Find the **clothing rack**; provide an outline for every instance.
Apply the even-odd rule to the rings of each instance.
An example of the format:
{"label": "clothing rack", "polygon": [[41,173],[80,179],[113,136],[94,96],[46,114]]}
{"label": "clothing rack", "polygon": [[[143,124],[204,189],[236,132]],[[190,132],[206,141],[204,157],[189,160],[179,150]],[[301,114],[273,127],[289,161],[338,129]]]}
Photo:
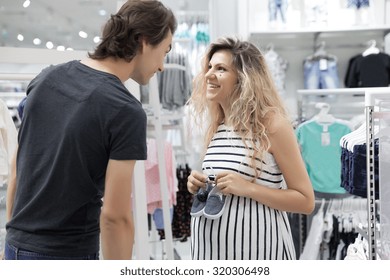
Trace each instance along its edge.
{"label": "clothing rack", "polygon": [[[154,136],[159,144],[164,143],[165,140],[163,131],[165,127],[164,121],[169,120],[174,120],[178,122],[178,127],[180,131],[181,143],[181,150],[184,156],[186,155],[185,134],[183,124],[183,116],[180,114],[163,114],[161,110],[161,106],[158,82],[157,75],[154,75],[149,82],[149,104],[153,110],[153,115],[148,116],[151,121],[152,126],[148,127],[153,129]],[[166,174],[166,165],[164,149],[163,145],[157,145],[158,165],[160,184],[162,207],[165,238],[161,245],[165,247],[164,254],[168,260],[178,259],[178,255],[173,246],[173,239],[169,200],[168,185]],[[144,221],[148,221],[143,215],[147,213],[146,204],[146,188],[134,188],[137,190],[134,201],[137,211],[137,228],[139,228],[138,234],[139,238],[136,238],[136,248],[137,258],[144,259],[149,259],[149,250],[145,250],[150,244],[145,236],[148,236],[148,228]],[[135,184],[141,186],[145,186],[145,169],[142,161],[135,170]],[[170,63],[165,63],[163,68],[170,69],[179,69],[187,72],[188,69],[182,65]],[[142,208],[137,207],[142,203]]]}
{"label": "clothing rack", "polygon": [[[385,100],[390,101],[390,87],[384,88],[371,88],[366,90],[365,95],[366,123],[366,143],[367,147],[366,151],[367,161],[367,202],[368,224],[367,232],[368,238],[369,259],[373,260],[377,259],[377,239],[376,216],[375,189],[375,168],[374,161],[375,163],[374,155],[375,157],[374,142],[375,138],[374,131],[374,120],[379,117],[378,113],[374,110],[379,100]],[[379,182],[380,186],[381,182]]]}
{"label": "clothing rack", "polygon": [[[146,238],[149,234],[147,211],[147,202],[146,193],[145,166],[143,161],[138,161],[135,167],[134,174],[134,200],[133,198],[136,225],[135,230],[135,255],[137,259],[146,260],[150,258],[149,251],[150,246],[148,238]],[[158,145],[157,150],[160,184],[165,234],[165,238],[164,245],[167,259],[174,260],[174,255],[173,241],[168,196],[168,184],[166,176],[166,171],[164,151],[163,145]],[[149,102],[153,110],[152,120],[154,127],[155,137],[158,143],[163,143],[163,128],[159,97],[157,76],[155,75],[149,80]],[[139,89],[139,85],[134,82],[130,81],[133,85]]]}
{"label": "clothing rack", "polygon": [[[368,225],[367,229],[359,229],[363,232],[367,231],[367,233],[362,235],[368,237],[368,259],[373,260],[377,259],[377,229],[376,212],[375,189],[375,170],[374,161],[375,163],[374,144],[374,120],[380,117],[380,113],[375,111],[375,107],[379,101],[390,101],[390,87],[376,87],[371,88],[359,88],[335,89],[303,90],[298,90],[298,105],[299,117],[301,120],[303,113],[301,106],[304,98],[311,95],[326,98],[332,95],[338,96],[341,95],[364,96],[364,103],[366,122],[366,142],[367,146],[366,153],[367,161],[366,165],[367,179],[367,211]],[[301,216],[300,223],[300,234],[301,244],[303,244],[306,233],[306,224],[302,214]]]}

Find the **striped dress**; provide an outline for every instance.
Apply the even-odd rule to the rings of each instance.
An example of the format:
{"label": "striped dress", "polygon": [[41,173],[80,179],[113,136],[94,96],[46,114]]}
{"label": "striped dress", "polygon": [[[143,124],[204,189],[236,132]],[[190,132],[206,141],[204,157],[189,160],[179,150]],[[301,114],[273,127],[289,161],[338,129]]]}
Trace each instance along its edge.
{"label": "striped dress", "polygon": [[[205,218],[203,215],[199,217],[191,217],[191,255],[194,260],[277,260],[296,259],[291,230],[286,212],[273,209],[247,197],[228,195],[226,199],[225,209],[221,217],[214,220]],[[223,124],[220,125],[209,146],[203,164],[203,172],[209,175],[211,169],[216,174],[222,171],[238,172],[245,179],[250,180],[254,178],[254,170],[248,167],[251,160],[249,155],[253,150],[246,148],[240,137],[233,131]],[[261,166],[262,171],[255,183],[278,189],[286,188],[282,175],[272,155],[266,152]]]}

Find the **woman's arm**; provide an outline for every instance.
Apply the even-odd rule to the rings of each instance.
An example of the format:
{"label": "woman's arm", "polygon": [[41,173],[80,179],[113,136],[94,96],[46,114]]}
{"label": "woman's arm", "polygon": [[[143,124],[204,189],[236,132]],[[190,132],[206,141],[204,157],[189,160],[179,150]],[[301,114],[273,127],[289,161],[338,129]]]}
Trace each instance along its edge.
{"label": "woman's arm", "polygon": [[287,189],[274,189],[247,181],[237,174],[222,172],[217,176],[217,185],[221,190],[222,193],[226,194],[230,193],[236,195],[249,197],[259,202],[272,208],[290,212],[309,214],[314,210],[314,192],[302,158],[300,152],[298,144],[291,124],[285,119],[277,117],[273,119],[268,128],[271,147],[269,151],[274,157],[282,173],[287,184]]}

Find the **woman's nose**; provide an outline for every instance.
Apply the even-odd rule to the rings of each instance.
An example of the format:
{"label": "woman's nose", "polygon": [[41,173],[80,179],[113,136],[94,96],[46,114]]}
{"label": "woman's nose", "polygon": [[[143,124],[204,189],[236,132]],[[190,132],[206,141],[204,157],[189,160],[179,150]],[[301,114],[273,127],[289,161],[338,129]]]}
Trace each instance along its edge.
{"label": "woman's nose", "polygon": [[216,76],[212,70],[210,69],[206,74],[206,76],[205,74],[206,79],[211,79],[216,77]]}

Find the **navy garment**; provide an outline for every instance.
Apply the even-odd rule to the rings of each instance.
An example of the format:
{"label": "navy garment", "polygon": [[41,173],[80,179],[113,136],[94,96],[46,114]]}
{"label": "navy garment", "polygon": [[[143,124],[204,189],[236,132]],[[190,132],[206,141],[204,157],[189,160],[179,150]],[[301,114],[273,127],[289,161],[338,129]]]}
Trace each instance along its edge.
{"label": "navy garment", "polygon": [[17,107],[17,111],[20,119],[22,119],[23,115],[24,108],[26,103],[27,97],[24,97],[18,105]]}
{"label": "navy garment", "polygon": [[83,256],[68,257],[64,257],[48,255],[18,248],[7,243],[5,245],[5,252],[6,260],[98,260],[100,259],[98,251],[97,253],[95,253]]}
{"label": "navy garment", "polygon": [[[366,159],[367,161],[366,150],[366,144],[362,144],[360,145],[354,145],[352,152],[343,147],[342,148],[341,160],[342,164],[341,175],[341,185],[345,190],[351,194],[356,195],[360,197],[367,198],[367,172],[366,165],[367,167]],[[379,142],[377,138],[374,142],[374,149],[375,153],[374,160],[374,170],[375,192],[375,199],[379,199]]]}

